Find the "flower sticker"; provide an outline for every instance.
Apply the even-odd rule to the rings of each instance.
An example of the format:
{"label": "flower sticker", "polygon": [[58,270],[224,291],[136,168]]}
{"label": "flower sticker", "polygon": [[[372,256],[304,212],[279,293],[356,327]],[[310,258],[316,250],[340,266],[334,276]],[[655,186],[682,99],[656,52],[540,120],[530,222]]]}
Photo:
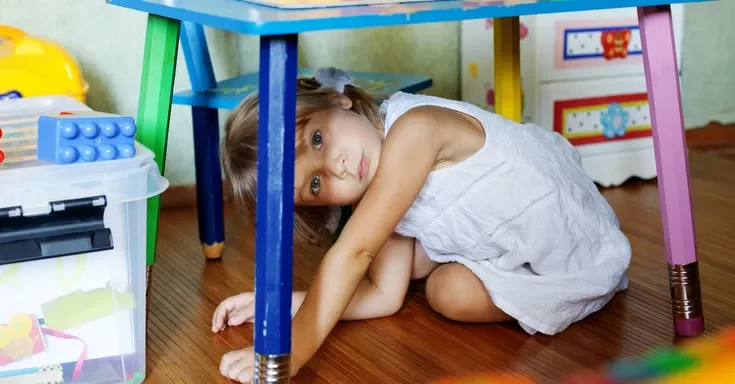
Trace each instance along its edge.
{"label": "flower sticker", "polygon": [[611,139],[615,138],[616,136],[620,137],[624,136],[626,131],[629,117],[629,113],[623,109],[621,105],[617,103],[608,104],[607,112],[600,112],[600,121],[603,127],[603,134],[606,138]]}

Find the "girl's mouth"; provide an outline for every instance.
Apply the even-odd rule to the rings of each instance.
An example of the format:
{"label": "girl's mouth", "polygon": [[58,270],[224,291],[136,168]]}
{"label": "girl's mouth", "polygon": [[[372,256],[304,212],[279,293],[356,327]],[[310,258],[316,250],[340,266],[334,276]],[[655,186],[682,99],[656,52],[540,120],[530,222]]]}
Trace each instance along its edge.
{"label": "girl's mouth", "polygon": [[369,169],[369,165],[368,160],[364,155],[361,158],[357,172],[358,173],[359,181],[362,182],[366,175]]}

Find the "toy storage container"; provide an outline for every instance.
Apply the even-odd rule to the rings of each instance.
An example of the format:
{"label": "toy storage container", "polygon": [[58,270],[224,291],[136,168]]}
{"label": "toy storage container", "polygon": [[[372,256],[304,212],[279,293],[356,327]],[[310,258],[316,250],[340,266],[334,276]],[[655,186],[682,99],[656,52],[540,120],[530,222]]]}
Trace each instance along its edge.
{"label": "toy storage container", "polygon": [[[146,200],[166,190],[168,182],[161,176],[151,151],[136,142],[136,155],[128,159],[59,165],[34,160],[0,163],[0,383],[141,383],[145,376],[146,320]],[[19,99],[0,102],[6,113],[9,103],[27,107],[33,99]]]}

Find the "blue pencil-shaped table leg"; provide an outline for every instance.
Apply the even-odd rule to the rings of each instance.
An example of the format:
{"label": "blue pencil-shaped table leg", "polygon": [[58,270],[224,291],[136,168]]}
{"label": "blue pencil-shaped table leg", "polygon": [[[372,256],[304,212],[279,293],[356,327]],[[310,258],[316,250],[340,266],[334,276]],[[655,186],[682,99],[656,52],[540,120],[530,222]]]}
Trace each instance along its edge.
{"label": "blue pencil-shaped table leg", "polygon": [[222,255],[224,244],[223,198],[219,154],[219,135],[218,110],[202,107],[192,107],[192,115],[194,139],[196,176],[196,184],[198,212],[199,236],[206,259],[219,259]]}
{"label": "blue pencil-shaped table leg", "polygon": [[297,35],[262,36],[260,42],[258,164],[255,285],[255,324],[254,329],[255,383],[288,383],[290,375],[292,270],[293,254],[293,221],[294,209],[293,198],[295,151],[295,126],[297,59]]}
{"label": "blue pencil-shaped table leg", "polygon": [[[192,107],[192,117],[194,138],[199,234],[203,252],[207,259],[219,259],[222,255],[224,244],[223,200],[219,154],[219,124],[218,113],[216,109],[200,107]],[[199,24],[188,22],[181,22],[181,43],[193,91],[202,92],[217,87],[203,26]]]}

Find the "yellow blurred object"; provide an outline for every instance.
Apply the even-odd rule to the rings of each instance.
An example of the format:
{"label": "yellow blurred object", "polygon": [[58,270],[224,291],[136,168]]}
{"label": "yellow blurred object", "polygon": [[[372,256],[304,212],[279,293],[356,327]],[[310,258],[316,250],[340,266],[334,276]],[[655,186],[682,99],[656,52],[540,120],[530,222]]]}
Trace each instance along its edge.
{"label": "yellow blurred object", "polygon": [[65,95],[73,97],[86,104],[88,85],[83,78],[79,64],[60,44],[51,40],[30,36],[23,31],[9,26],[0,25],[0,101],[4,99],[51,95]]}
{"label": "yellow blurred object", "polygon": [[473,78],[473,79],[477,77],[479,71],[478,64],[477,62],[470,62],[468,66],[468,70],[470,74],[471,78]]}

